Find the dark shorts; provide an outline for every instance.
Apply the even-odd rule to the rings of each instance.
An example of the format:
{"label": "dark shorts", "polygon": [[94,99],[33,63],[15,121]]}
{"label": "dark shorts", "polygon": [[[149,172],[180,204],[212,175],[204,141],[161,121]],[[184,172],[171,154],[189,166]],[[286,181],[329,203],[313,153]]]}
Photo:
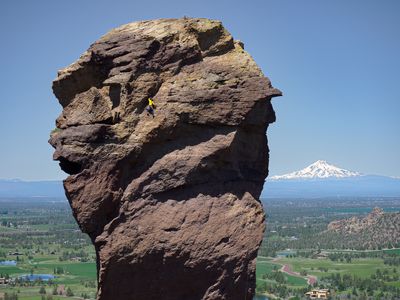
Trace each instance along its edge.
{"label": "dark shorts", "polygon": [[153,115],[154,113],[154,109],[152,107],[148,106],[147,105],[146,110],[148,113]]}

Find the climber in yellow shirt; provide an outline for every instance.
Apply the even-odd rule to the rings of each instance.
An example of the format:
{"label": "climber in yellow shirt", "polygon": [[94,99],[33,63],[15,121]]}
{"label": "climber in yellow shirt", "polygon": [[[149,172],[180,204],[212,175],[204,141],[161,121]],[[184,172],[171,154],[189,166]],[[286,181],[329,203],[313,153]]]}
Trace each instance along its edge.
{"label": "climber in yellow shirt", "polygon": [[153,100],[154,99],[148,98],[148,106],[146,107],[146,111],[148,115],[152,115],[154,119],[154,116],[155,118],[154,111],[156,107]]}

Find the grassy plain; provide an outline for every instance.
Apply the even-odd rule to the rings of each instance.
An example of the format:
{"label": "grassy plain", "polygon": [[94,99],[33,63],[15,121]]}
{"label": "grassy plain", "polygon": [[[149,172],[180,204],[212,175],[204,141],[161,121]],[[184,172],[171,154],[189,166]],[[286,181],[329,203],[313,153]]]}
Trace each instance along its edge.
{"label": "grassy plain", "polygon": [[[328,259],[295,258],[283,258],[278,262],[292,266],[292,270],[298,272],[305,271],[309,274],[317,276],[319,278],[328,277],[330,274],[337,273],[355,275],[362,278],[366,278],[369,277],[376,272],[377,269],[384,270],[391,270],[394,268],[383,263],[383,259],[375,258],[357,259],[353,259],[351,263],[332,261]],[[328,271],[319,270],[319,268],[326,268]]]}
{"label": "grassy plain", "polygon": [[[280,261],[279,263],[273,261],[272,259],[261,257],[260,256],[257,260],[256,275],[257,284],[261,284],[263,282],[273,282],[273,280],[271,280],[264,278],[263,277],[276,271],[281,269],[282,265]],[[306,287],[307,285],[307,281],[303,278],[302,278],[284,273],[283,275],[288,286],[295,287]]]}

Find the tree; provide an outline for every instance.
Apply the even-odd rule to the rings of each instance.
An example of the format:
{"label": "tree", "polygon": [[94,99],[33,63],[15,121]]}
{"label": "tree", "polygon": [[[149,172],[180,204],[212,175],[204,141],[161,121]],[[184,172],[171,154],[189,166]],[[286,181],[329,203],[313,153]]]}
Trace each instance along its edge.
{"label": "tree", "polygon": [[4,296],[4,300],[18,300],[18,295],[14,293],[12,294],[5,293]]}
{"label": "tree", "polygon": [[66,291],[66,296],[70,297],[74,296],[74,294],[69,286]]}
{"label": "tree", "polygon": [[356,296],[358,295],[357,290],[354,286],[352,292],[352,293],[355,297]]}
{"label": "tree", "polygon": [[46,294],[46,291],[44,286],[41,286],[39,292],[41,294]]}
{"label": "tree", "polygon": [[53,288],[52,295],[58,295],[57,288],[57,286],[54,286]]}

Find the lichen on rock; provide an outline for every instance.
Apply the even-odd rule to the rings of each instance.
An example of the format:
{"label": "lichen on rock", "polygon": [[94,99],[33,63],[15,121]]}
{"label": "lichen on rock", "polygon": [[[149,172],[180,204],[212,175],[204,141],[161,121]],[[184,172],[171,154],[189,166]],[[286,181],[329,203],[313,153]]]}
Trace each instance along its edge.
{"label": "lichen on rock", "polygon": [[[268,170],[268,152],[266,129],[276,119],[270,98],[281,95],[280,91],[274,88],[239,41],[235,41],[218,20],[184,18],[155,20],[127,24],[111,31],[94,43],[75,63],[60,71],[53,85],[53,90],[64,110],[56,123],[61,130],[51,134],[50,143],[55,148],[54,159],[59,161],[62,169],[70,175],[64,182],[66,194],[80,228],[89,235],[96,249],[98,276],[98,299],[162,299],[166,300],[211,299],[252,299],[255,287],[255,260],[264,232],[264,213],[259,198]],[[156,104],[155,117],[148,116],[145,110],[149,96]]]}

